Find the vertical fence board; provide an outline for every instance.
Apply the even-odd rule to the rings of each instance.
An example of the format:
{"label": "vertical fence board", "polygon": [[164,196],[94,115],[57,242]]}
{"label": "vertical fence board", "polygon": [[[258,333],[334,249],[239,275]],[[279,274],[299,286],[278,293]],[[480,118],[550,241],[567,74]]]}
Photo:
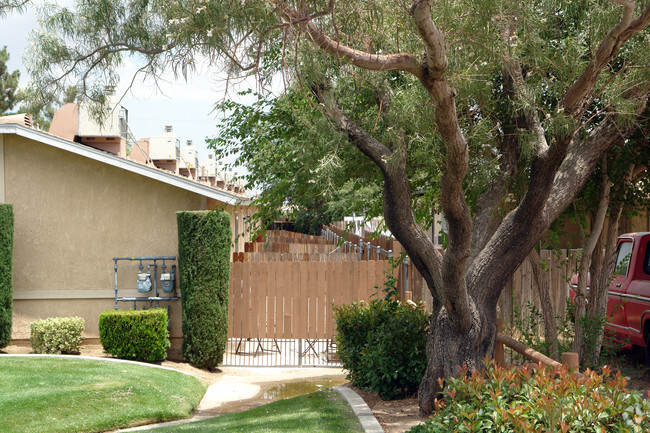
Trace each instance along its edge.
{"label": "vertical fence board", "polygon": [[[308,312],[308,290],[310,277],[308,267],[301,263],[300,276],[300,284],[298,288],[299,294],[298,304],[300,305],[300,312],[298,326],[297,330],[298,334],[297,338],[304,338],[307,336]],[[295,332],[294,337],[295,339]]]}

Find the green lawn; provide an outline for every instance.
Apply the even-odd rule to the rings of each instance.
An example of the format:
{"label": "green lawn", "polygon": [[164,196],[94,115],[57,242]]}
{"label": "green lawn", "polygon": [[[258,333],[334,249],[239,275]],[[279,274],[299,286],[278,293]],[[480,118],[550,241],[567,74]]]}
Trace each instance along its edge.
{"label": "green lawn", "polygon": [[186,417],[197,406],[205,391],[206,385],[196,378],[177,372],[133,364],[65,358],[43,357],[0,357],[0,432],[97,432],[135,425],[166,421]]}
{"label": "green lawn", "polygon": [[229,414],[201,421],[151,430],[156,433],[173,432],[217,432],[221,433],[234,432],[283,432],[325,433],[336,432],[363,432],[360,422],[344,399],[335,390],[328,389],[318,392],[275,402],[245,412]]}

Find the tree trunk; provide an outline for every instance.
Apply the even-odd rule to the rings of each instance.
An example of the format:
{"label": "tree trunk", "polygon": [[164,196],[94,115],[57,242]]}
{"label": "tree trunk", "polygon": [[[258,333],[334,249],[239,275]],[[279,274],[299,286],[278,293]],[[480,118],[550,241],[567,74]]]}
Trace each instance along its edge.
{"label": "tree trunk", "polygon": [[[595,261],[592,271],[591,288],[589,295],[589,305],[586,313],[591,323],[598,321],[602,322],[606,321],[607,307],[609,286],[614,269],[616,260],[616,250],[618,235],[618,230],[620,219],[622,212],[622,205],[619,203],[610,210],[609,222],[607,230],[607,236],[605,242],[605,252],[599,245],[600,260]],[[591,352],[585,354],[585,363],[588,365],[597,365],[599,360],[605,331],[604,326],[595,334]],[[623,189],[627,188],[631,183],[634,177],[635,167],[632,163],[628,168],[624,181]]]}
{"label": "tree trunk", "polygon": [[532,249],[528,257],[531,263],[536,288],[540,297],[541,305],[545,327],[544,327],[546,346],[548,349],[548,355],[552,358],[557,360],[559,357],[559,346],[557,338],[557,332],[555,320],[555,313],[550,294],[550,285],[548,277],[542,267],[540,255],[536,249]]}
{"label": "tree trunk", "polygon": [[[602,158],[603,166],[603,176],[602,183],[601,198],[598,209],[594,218],[591,231],[588,240],[585,244],[581,261],[575,300],[576,307],[575,318],[575,333],[572,350],[578,354],[582,364],[584,362],[584,342],[586,319],[590,319],[586,315],[586,293],[587,281],[592,260],[595,249],[598,244],[603,228],[605,219],[609,205],[611,184],[607,175],[607,161],[606,156]],[[590,330],[590,337],[593,338],[593,334]]]}
{"label": "tree trunk", "polygon": [[444,307],[433,312],[426,346],[428,362],[427,369],[419,387],[418,398],[421,414],[430,414],[434,409],[434,399],[439,397],[443,384],[439,379],[458,376],[461,366],[472,370],[481,369],[484,357],[493,355],[496,341],[496,300],[480,303],[470,298],[471,322],[468,332],[457,332]]}

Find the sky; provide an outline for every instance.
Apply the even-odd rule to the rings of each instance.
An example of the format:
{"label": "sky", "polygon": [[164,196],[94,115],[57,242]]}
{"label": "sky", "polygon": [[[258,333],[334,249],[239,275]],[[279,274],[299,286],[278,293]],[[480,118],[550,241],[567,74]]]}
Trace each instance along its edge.
{"label": "sky", "polygon": [[[218,113],[213,111],[214,104],[222,100],[225,94],[225,87],[224,75],[220,76],[206,67],[199,67],[196,73],[188,78],[188,83],[182,77],[177,81],[171,73],[162,82],[160,90],[151,85],[138,80],[134,83],[133,89],[125,94],[121,104],[128,110],[130,128],[136,139],[163,135],[165,125],[172,125],[183,148],[187,140],[191,140],[197,149],[200,161],[206,160],[209,152],[204,139],[217,136]],[[33,8],[21,14],[15,13],[0,19],[0,47],[6,45],[10,56],[8,71],[21,70],[20,86],[24,88],[30,79],[22,63],[22,59],[28,44],[29,32],[37,27],[37,19]],[[128,62],[119,74],[124,77],[117,89],[118,96],[123,94],[136,68],[134,64]],[[237,88],[229,88],[229,97],[235,100],[237,92],[254,85],[254,82],[247,82]],[[73,2],[69,0],[56,2],[64,6],[70,6]],[[246,170],[239,168],[234,171],[241,174]]]}

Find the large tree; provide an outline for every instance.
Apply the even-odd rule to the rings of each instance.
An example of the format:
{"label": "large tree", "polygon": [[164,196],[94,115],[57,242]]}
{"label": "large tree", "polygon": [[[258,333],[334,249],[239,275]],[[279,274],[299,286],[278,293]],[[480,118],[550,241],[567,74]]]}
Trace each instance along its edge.
{"label": "large tree", "polygon": [[[391,1],[179,0],[84,0],[74,12],[52,6],[47,13],[31,68],[38,86],[61,85],[63,75],[80,81],[83,94],[100,99],[102,85],[117,82],[116,68],[127,54],[143,59],[141,72],[158,75],[166,69],[185,76],[203,58],[233,75],[256,74],[262,89],[269,88],[281,70],[286,82],[297,82],[334,128],[374,164],[383,179],[383,211],[387,226],[402,244],[429,286],[434,301],[427,353],[429,363],[419,394],[421,411],[430,412],[440,387],[438,379],[456,374],[460,365],[479,369],[483,357],[493,353],[496,336],[496,303],[506,282],[559,214],[570,204],[607,150],[630,136],[647,102],[650,84],[647,57],[650,4],[648,0],[517,1],[507,0]],[[436,195],[448,223],[448,247],[443,258],[418,224],[413,203],[430,193],[426,188],[413,191],[414,185],[440,185]],[[424,167],[433,160],[442,174],[439,181],[412,179],[413,154]],[[358,98],[375,98],[374,110],[359,110]]]}

